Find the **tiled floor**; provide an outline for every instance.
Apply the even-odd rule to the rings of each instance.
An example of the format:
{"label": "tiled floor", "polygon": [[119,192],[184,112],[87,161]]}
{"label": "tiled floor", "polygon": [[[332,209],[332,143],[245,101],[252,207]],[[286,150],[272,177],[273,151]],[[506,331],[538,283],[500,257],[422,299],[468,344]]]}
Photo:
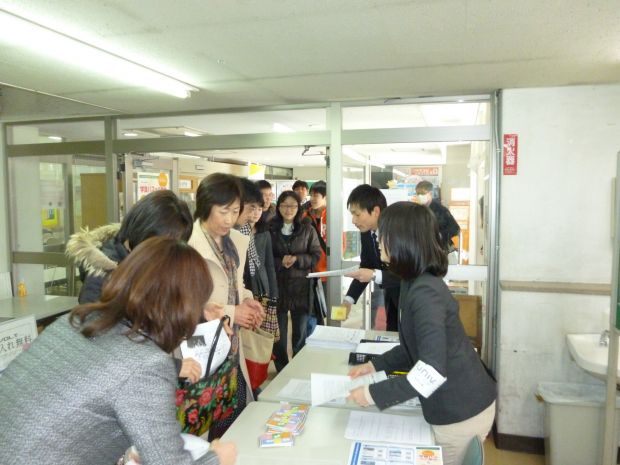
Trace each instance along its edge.
{"label": "tiled floor", "polygon": [[545,457],[541,455],[528,454],[496,449],[492,438],[488,437],[484,444],[485,456],[485,465],[545,465]]}

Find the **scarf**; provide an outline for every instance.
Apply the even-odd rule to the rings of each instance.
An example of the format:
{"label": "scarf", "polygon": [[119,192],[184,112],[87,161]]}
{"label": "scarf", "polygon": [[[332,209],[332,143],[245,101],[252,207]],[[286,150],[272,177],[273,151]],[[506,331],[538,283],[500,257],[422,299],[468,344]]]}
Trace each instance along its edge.
{"label": "scarf", "polygon": [[238,231],[247,236],[249,236],[248,257],[249,271],[251,276],[255,276],[256,272],[261,266],[260,259],[257,252],[254,235],[252,232],[252,226],[248,223],[247,223],[240,227],[239,227]]}
{"label": "scarf", "polygon": [[239,297],[237,287],[237,269],[239,265],[239,257],[235,246],[230,237],[230,233],[222,237],[222,248],[220,248],[212,237],[208,233],[203,230],[204,235],[225,272],[228,279],[228,305],[239,305]]}

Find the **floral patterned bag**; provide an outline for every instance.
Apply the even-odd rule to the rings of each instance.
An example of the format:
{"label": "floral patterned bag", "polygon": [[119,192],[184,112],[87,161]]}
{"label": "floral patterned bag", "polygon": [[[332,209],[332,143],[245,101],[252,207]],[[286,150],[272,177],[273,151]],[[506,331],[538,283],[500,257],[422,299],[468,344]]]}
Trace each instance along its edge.
{"label": "floral patterned bag", "polygon": [[[224,361],[212,375],[208,375],[216,346],[224,325],[230,319],[226,315],[220,323],[211,346],[208,364],[206,371],[207,375],[196,383],[190,384],[179,382],[176,391],[177,418],[181,425],[182,432],[200,436],[207,432],[214,421],[222,420],[232,415],[237,407],[238,400],[237,391],[237,379],[239,363],[239,339],[236,333],[231,337],[231,348],[227,357]],[[225,331],[223,337],[227,337]]]}

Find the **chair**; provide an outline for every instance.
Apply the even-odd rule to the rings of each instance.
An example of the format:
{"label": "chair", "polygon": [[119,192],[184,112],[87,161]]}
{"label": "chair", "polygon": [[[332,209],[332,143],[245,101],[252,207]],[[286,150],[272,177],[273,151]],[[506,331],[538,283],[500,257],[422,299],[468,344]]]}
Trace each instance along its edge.
{"label": "chair", "polygon": [[462,465],[484,465],[484,450],[481,438],[476,434],[471,440],[468,446],[463,460]]}

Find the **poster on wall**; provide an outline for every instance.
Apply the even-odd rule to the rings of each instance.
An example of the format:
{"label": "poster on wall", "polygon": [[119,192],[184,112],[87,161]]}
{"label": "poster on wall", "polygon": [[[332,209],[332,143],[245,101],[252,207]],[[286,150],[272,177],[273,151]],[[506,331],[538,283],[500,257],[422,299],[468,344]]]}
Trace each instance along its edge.
{"label": "poster on wall", "polygon": [[518,134],[504,134],[503,139],[503,175],[517,175],[518,155]]}
{"label": "poster on wall", "polygon": [[137,200],[138,200],[150,193],[159,190],[163,190],[170,189],[170,176],[164,171],[158,173],[152,172],[137,172]]}

